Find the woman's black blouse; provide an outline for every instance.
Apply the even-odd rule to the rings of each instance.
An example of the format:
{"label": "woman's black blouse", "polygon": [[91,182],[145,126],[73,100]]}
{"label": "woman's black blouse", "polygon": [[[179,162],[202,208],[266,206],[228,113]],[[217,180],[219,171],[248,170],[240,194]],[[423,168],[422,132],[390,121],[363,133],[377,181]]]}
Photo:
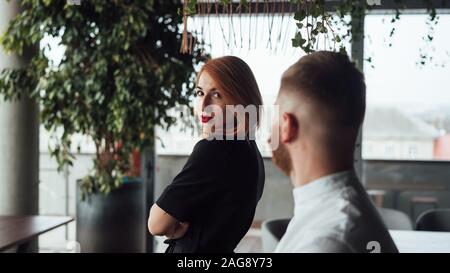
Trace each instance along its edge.
{"label": "woman's black blouse", "polygon": [[251,226],[257,204],[262,196],[265,178],[263,160],[255,142],[246,140],[209,140],[203,139],[196,144],[187,162],[180,173],[175,177],[173,181],[163,192],[156,202],[158,206],[180,222],[187,222],[191,224],[185,235],[181,239],[165,241],[169,244],[166,252],[232,252]]}

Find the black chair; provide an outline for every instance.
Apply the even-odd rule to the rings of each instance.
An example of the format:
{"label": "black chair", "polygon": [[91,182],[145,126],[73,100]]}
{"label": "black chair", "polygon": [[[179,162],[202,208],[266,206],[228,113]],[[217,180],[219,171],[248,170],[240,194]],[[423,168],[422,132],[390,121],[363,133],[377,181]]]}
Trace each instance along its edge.
{"label": "black chair", "polygon": [[434,209],[425,212],[421,214],[418,218],[416,222],[416,230],[427,231],[441,231],[450,232],[450,209]]}
{"label": "black chair", "polygon": [[416,207],[420,205],[423,206],[428,206],[428,209],[437,209],[438,207],[439,200],[437,197],[431,196],[412,196],[410,200],[410,216],[414,218],[416,217]]}
{"label": "black chair", "polygon": [[285,233],[288,225],[291,219],[284,218],[282,219],[273,219],[264,221],[261,226],[263,252],[270,253],[274,251],[278,243]]}
{"label": "black chair", "polygon": [[393,230],[413,230],[413,224],[409,216],[403,212],[398,210],[391,209],[385,208],[377,208],[378,211],[383,221],[388,229]]}

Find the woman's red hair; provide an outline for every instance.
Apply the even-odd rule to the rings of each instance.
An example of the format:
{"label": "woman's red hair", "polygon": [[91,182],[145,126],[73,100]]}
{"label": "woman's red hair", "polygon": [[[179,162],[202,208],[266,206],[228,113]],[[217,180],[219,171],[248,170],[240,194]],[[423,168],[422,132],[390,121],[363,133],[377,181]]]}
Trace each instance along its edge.
{"label": "woman's red hair", "polygon": [[198,74],[197,79],[199,79],[202,73],[205,72],[214,80],[218,88],[233,97],[236,102],[236,105],[242,105],[245,107],[249,105],[254,105],[257,110],[257,126],[259,126],[261,113],[260,112],[260,107],[264,104],[260,93],[259,88],[253,73],[249,66],[240,58],[233,56],[222,56],[224,57],[215,58],[207,61]]}

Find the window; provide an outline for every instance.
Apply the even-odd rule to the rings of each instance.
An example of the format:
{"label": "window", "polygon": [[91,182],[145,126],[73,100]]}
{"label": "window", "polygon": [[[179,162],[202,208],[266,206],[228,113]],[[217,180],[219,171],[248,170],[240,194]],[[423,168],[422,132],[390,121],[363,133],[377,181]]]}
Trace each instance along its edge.
{"label": "window", "polygon": [[385,156],[388,157],[394,157],[395,155],[395,147],[392,145],[386,145],[385,148]]}
{"label": "window", "polygon": [[413,159],[417,157],[418,153],[418,151],[417,146],[410,146],[408,152],[410,158]]}
{"label": "window", "polygon": [[[450,146],[448,142],[450,134],[450,94],[448,90],[450,83],[450,37],[446,28],[450,23],[450,14],[441,14],[439,24],[435,26],[433,43],[427,44],[422,39],[427,33],[426,21],[429,15],[421,14],[404,14],[399,22],[395,24],[396,29],[394,37],[388,38],[393,25],[389,22],[393,15],[367,15],[365,21],[365,58],[372,58],[372,63],[366,62],[364,68],[367,87],[367,109],[365,123],[363,129],[363,146],[371,144],[373,149],[363,149],[363,159],[395,159],[406,160],[410,159],[427,160],[450,160]],[[420,48],[424,48],[426,53],[434,59],[424,65],[420,65]]]}

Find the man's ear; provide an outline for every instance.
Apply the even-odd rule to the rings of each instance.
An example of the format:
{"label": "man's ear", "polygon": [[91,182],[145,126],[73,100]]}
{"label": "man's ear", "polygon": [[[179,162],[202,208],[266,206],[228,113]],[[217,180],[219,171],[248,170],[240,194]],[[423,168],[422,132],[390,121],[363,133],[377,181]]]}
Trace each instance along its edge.
{"label": "man's ear", "polygon": [[297,138],[299,131],[299,124],[297,118],[293,114],[284,112],[282,116],[281,121],[281,142],[283,143],[287,143],[291,142]]}

